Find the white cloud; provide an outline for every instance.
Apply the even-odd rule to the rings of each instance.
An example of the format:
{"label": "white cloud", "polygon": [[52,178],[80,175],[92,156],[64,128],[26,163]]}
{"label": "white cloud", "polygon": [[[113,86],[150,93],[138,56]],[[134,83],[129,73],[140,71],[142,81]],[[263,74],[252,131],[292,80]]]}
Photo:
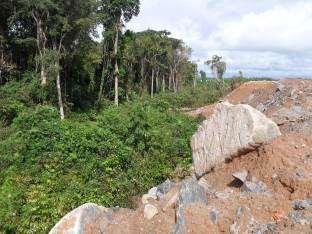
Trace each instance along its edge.
{"label": "white cloud", "polygon": [[267,11],[258,14],[254,13],[250,13],[242,16],[240,20],[232,22],[225,22],[219,25],[219,27],[217,31],[209,37],[210,42],[207,46],[213,46],[219,48],[233,50],[264,50],[281,52],[279,51],[296,51],[300,52],[310,50],[312,49],[312,2],[298,2],[300,3],[289,4],[285,6],[277,6]]}
{"label": "white cloud", "polygon": [[249,75],[278,76],[312,76],[312,51],[312,0],[263,0],[259,1],[249,0],[148,0],[142,0],[141,13],[128,24],[128,28],[139,31],[149,28],[159,30],[166,29],[172,32],[173,36],[184,40],[194,51],[194,60],[199,60],[200,67],[207,70],[208,68],[203,66],[203,61],[215,53],[222,54],[228,64],[230,74],[242,70]]}

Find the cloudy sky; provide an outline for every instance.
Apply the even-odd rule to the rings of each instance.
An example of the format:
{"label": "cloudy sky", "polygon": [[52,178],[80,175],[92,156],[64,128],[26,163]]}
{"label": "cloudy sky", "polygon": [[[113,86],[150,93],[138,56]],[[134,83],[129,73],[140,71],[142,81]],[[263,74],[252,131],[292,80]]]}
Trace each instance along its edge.
{"label": "cloudy sky", "polygon": [[228,76],[235,74],[241,69],[245,75],[252,76],[291,77],[312,77],[312,0],[141,0],[141,14],[128,23],[127,28],[137,31],[148,29],[162,30],[166,29],[172,32],[172,36],[181,39],[193,49],[193,60],[198,61],[200,69],[204,69],[208,72],[208,67],[204,67],[204,61],[214,54],[222,55],[228,65]]}

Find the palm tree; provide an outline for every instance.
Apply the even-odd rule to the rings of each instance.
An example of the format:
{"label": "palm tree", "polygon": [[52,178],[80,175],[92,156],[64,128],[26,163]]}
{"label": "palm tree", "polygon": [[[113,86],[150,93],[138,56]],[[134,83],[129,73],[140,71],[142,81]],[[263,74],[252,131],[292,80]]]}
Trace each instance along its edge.
{"label": "palm tree", "polygon": [[221,61],[222,57],[217,55],[215,55],[209,60],[204,63],[211,67],[211,69],[215,76],[218,81],[223,83],[223,76],[226,70],[226,63],[223,61]]}

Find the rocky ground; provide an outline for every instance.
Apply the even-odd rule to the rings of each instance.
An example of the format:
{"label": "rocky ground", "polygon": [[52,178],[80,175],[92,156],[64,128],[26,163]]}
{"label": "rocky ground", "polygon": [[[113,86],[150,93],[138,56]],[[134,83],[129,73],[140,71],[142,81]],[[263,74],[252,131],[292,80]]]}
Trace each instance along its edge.
{"label": "rocky ground", "polygon": [[[109,209],[92,204],[85,204],[67,215],[52,229],[51,233],[234,233],[312,233],[312,81],[304,80],[285,80],[276,82],[263,81],[245,83],[223,99],[233,104],[247,104],[259,111],[263,113],[278,125],[282,135],[273,139],[269,138],[264,143],[252,142],[253,146],[248,151],[240,150],[244,146],[231,145],[229,153],[235,147],[235,154],[218,163],[208,167],[206,173],[198,177],[192,176],[179,182],[173,182],[167,181],[157,187],[151,189],[147,194],[143,196],[137,210],[132,210],[117,208]],[[202,115],[210,121],[215,115],[216,105],[211,105],[189,113],[194,116]],[[253,118],[248,125],[252,131],[244,130],[248,136],[255,133],[254,128],[259,126]],[[230,124],[231,115],[221,121]],[[255,141],[251,136],[245,141]]]}

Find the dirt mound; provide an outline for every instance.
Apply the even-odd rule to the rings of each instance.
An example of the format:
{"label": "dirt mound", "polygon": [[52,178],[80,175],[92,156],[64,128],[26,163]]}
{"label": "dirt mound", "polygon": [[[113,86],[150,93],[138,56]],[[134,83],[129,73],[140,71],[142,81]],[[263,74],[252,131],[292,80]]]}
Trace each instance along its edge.
{"label": "dirt mound", "polygon": [[248,104],[254,107],[255,109],[260,103],[264,103],[268,100],[271,100],[276,92],[277,92],[279,85],[279,83],[274,81],[250,81],[252,82],[245,83],[243,84],[232,92],[227,96],[224,98],[233,104]]}
{"label": "dirt mound", "polygon": [[[293,80],[267,81],[254,81],[245,83],[225,97],[224,99],[233,104],[248,104],[260,111],[277,123],[283,133],[288,133],[292,132],[303,133],[308,135],[312,135],[312,80]],[[213,112],[214,105],[210,105],[196,110],[189,113],[192,116],[197,116],[201,115],[208,119]]]}

